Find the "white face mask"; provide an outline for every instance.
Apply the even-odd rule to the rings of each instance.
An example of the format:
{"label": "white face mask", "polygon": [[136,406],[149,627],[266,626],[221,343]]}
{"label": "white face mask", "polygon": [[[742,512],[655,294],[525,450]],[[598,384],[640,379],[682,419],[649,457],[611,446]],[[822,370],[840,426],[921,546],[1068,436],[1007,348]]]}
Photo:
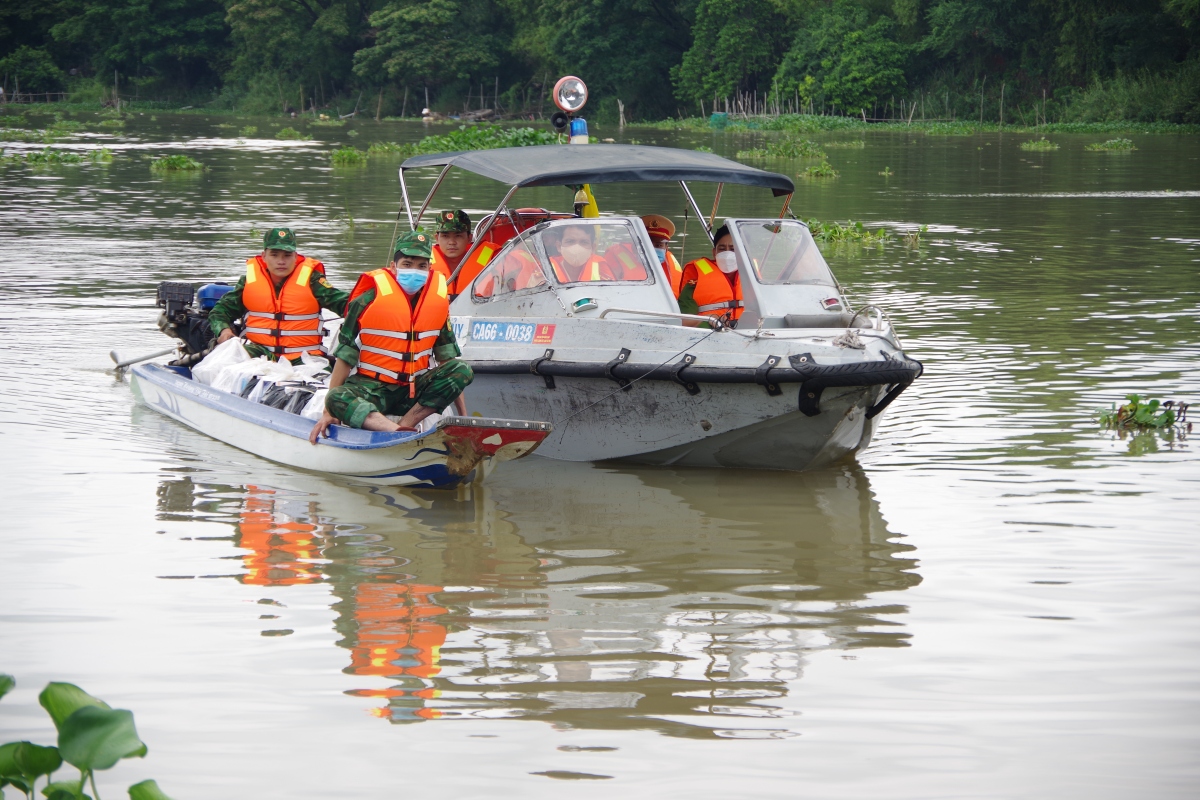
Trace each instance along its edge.
{"label": "white face mask", "polygon": [[730,274],[737,271],[737,262],[736,253],[732,251],[723,251],[716,254],[715,258],[717,266],[723,273]]}
{"label": "white face mask", "polygon": [[561,253],[566,262],[572,266],[577,267],[583,265],[592,254],[590,246],[579,244],[570,244],[561,247]]}

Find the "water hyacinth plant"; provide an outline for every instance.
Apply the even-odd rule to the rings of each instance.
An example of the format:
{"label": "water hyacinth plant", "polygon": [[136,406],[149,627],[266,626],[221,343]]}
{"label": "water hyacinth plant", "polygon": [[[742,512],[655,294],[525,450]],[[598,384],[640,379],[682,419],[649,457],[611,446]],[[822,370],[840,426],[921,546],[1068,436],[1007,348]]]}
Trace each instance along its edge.
{"label": "water hyacinth plant", "polygon": [[458,130],[445,134],[427,136],[417,143],[374,142],[368,148],[367,157],[388,156],[407,158],[413,155],[454,151],[492,149],[509,147],[563,143],[563,138],[552,132],[527,127],[521,128],[509,128],[486,123],[473,126],[461,126]]}
{"label": "water hyacinth plant", "polygon": [[275,133],[275,138],[282,140],[302,140],[306,141],[312,139],[311,135],[306,135],[291,127],[283,127]]}
{"label": "water hyacinth plant", "polygon": [[257,135],[258,131],[257,126],[249,125],[240,129],[239,134],[240,137],[247,138]]}
{"label": "water hyacinth plant", "polygon": [[31,152],[21,155],[5,156],[4,161],[11,164],[22,163],[34,165],[93,164],[103,164],[110,163],[113,159],[113,153],[106,148],[81,152],[65,151],[48,147],[40,151]]}
{"label": "water hyacinth plant", "polygon": [[1135,393],[1125,396],[1128,402],[1118,407],[1115,403],[1111,409],[1098,411],[1096,416],[1102,427],[1122,433],[1172,429],[1177,426],[1182,426],[1185,431],[1191,431],[1191,425],[1187,420],[1188,404],[1171,401],[1161,402],[1156,399],[1143,398]]}
{"label": "water hyacinth plant", "polygon": [[1059,149],[1059,145],[1043,137],[1042,138],[1023,142],[1019,145],[1020,149],[1027,151],[1050,151]]}
{"label": "water hyacinth plant", "polygon": [[[47,781],[40,793],[49,800],[100,800],[95,779],[95,772],[109,769],[123,759],[144,757],[148,750],[136,733],[132,712],[113,708],[73,684],[52,682],[38,695],[39,702],[49,715],[58,733],[56,745],[48,746],[23,741],[0,744],[0,791],[9,785],[32,800],[37,797],[36,784],[42,777]],[[131,800],[169,800],[154,781],[143,781],[128,788]],[[79,779],[54,781],[54,773],[66,762],[79,770]],[[16,685],[12,676],[0,675],[0,698]],[[89,784],[92,795],[83,794]]]}
{"label": "water hyacinth plant", "polygon": [[824,222],[814,219],[804,220],[814,239],[820,242],[854,242],[866,244],[877,244],[885,242],[891,234],[885,229],[869,229],[860,221],[848,221],[845,225],[835,222]]}
{"label": "water hyacinth plant", "polygon": [[1130,152],[1138,149],[1131,140],[1123,138],[1114,138],[1101,143],[1095,143],[1084,146],[1085,151],[1096,152]]}
{"label": "water hyacinth plant", "polygon": [[154,159],[151,163],[150,167],[152,171],[169,172],[180,172],[203,171],[205,168],[203,164],[185,155],[179,154]]}
{"label": "water hyacinth plant", "polygon": [[811,166],[799,172],[798,177],[814,179],[838,178],[840,173],[830,165],[828,161],[823,161],[818,165]]}
{"label": "water hyacinth plant", "polygon": [[806,158],[825,159],[826,154],[815,141],[790,137],[780,139],[769,142],[765,148],[756,148],[749,150],[739,151],[736,157],[741,160],[749,160],[771,158]]}
{"label": "water hyacinth plant", "polygon": [[366,163],[368,159],[368,153],[352,147],[344,147],[332,151],[330,155],[331,161],[334,166],[353,166],[362,165]]}

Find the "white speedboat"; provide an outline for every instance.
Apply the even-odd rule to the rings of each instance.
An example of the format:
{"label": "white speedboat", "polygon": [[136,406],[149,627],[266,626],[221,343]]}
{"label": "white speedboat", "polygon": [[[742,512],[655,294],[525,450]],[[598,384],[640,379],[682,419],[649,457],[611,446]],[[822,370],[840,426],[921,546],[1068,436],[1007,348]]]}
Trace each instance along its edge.
{"label": "white speedboat", "polygon": [[151,408],[220,441],[265,458],[293,467],[352,478],[363,483],[417,487],[451,488],[469,480],[482,478],[495,462],[511,460],[532,452],[552,428],[545,422],[464,417],[443,417],[428,431],[412,433],[371,432],[338,425],[331,426],[330,435],[315,446],[307,441],[314,422],[300,415],[258,403],[193,380],[187,368],[148,364],[131,368],[131,387],[136,396]]}
{"label": "white speedboat", "polygon": [[[538,454],[564,460],[624,459],[649,464],[802,470],[837,461],[869,445],[883,410],[922,373],[922,365],[905,354],[886,315],[874,306],[852,310],[804,223],[786,217],[794,185],[786,176],[762,171],[707,153],[655,147],[603,144],[583,146],[541,146],[416,156],[401,164],[400,181],[409,222],[415,229],[449,171],[456,167],[509,185],[500,206],[477,227],[474,244],[498,249],[486,268],[451,305],[452,320],[465,358],[476,374],[467,392],[470,405],[485,415],[550,420],[556,428],[539,447]],[[779,219],[727,218],[737,252],[745,309],[737,326],[693,327],[713,320],[681,314],[640,218],[628,215],[584,219],[516,207],[512,198],[523,187],[676,181],[700,220],[705,220],[687,184],[692,180],[725,184],[761,187],[785,198]],[[618,252],[641,267],[640,277],[570,282],[559,267],[556,243],[567,226],[588,227],[597,256]],[[408,198],[406,172],[431,166],[442,168],[415,216]],[[711,237],[716,207],[704,227]]]}

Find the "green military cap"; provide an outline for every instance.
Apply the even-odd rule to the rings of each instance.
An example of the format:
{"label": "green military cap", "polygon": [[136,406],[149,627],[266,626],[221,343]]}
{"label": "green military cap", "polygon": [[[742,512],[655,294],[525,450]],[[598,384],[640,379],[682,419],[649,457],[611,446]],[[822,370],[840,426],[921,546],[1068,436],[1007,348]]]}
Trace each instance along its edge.
{"label": "green military cap", "polygon": [[432,254],[432,241],[429,235],[421,231],[409,231],[398,236],[393,247],[393,260],[400,255],[420,257],[430,259]]}
{"label": "green military cap", "polygon": [[444,210],[439,212],[436,233],[466,232],[471,232],[471,220],[465,211],[460,210]]}
{"label": "green military cap", "polygon": [[263,240],[264,245],[264,249],[275,249],[293,252],[297,250],[295,234],[290,228],[282,227],[284,228],[273,228],[266,233]]}

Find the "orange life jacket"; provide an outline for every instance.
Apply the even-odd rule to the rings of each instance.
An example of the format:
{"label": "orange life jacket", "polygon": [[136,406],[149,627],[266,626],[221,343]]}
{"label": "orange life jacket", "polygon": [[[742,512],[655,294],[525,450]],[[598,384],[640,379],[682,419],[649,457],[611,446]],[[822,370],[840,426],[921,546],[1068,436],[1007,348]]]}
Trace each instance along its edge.
{"label": "orange life jacket", "polygon": [[670,284],[672,291],[677,299],[682,288],[682,283],[683,269],[674,255],[668,250],[666,256],[666,261],[661,266]]}
{"label": "orange life jacket", "polygon": [[324,275],[323,263],[296,253],[296,266],[277,292],[272,278],[261,255],[247,259],[242,301],[246,310],[244,335],[249,341],[272,350],[276,356],[291,358],[303,353],[322,356],[321,339],[320,306],[311,289],[310,282],[313,273]]}
{"label": "orange life jacket", "polygon": [[693,298],[698,306],[698,314],[706,316],[719,317],[728,315],[731,320],[737,321],[742,314],[744,306],[740,279],[737,273],[727,277],[711,259],[701,258],[688,263],[684,269],[684,273],[693,272],[697,278]]}
{"label": "orange life jacket", "polygon": [[526,250],[518,246],[509,250],[502,260],[490,265],[491,269],[477,285],[474,292],[476,297],[490,297],[497,294],[503,294],[544,284],[545,278],[537,260]]}
{"label": "orange life jacket", "polygon": [[593,255],[581,269],[577,278],[569,277],[566,266],[561,256],[551,257],[551,265],[559,282],[564,283],[583,282],[609,280],[613,279],[611,273],[603,259]]}
{"label": "orange life jacket", "polygon": [[470,260],[462,265],[458,275],[454,280],[449,281],[454,268],[448,262],[444,253],[438,244],[432,248],[431,271],[440,271],[447,279],[451,296],[456,296],[466,289],[489,263],[499,247],[490,241],[481,243],[470,256]]}
{"label": "orange life jacket", "polygon": [[604,258],[614,276],[621,280],[634,280],[641,281],[647,278],[646,270],[639,259],[635,256],[633,245],[627,242],[623,242],[612,245],[606,250]]}
{"label": "orange life jacket", "polygon": [[359,329],[356,341],[360,350],[358,368],[360,373],[390,384],[410,383],[410,394],[414,389],[412,382],[416,376],[428,370],[434,345],[449,316],[449,291],[444,273],[431,271],[428,280],[415,301],[415,309],[389,269],[378,269],[361,276],[350,296],[351,301],[371,288],[376,289],[376,296],[359,318]]}

